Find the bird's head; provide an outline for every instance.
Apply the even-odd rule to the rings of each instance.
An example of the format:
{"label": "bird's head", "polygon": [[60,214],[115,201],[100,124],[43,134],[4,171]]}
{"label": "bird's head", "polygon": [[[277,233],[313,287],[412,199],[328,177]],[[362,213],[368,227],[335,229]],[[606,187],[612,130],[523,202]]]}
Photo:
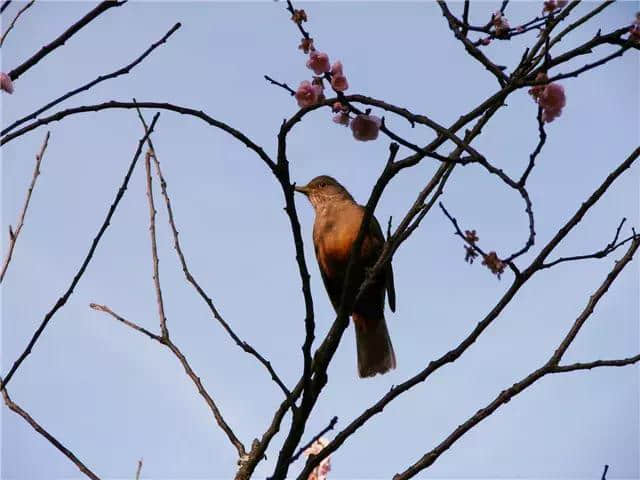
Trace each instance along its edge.
{"label": "bird's head", "polygon": [[339,182],[332,177],[323,175],[313,178],[306,186],[295,186],[295,190],[307,196],[315,209],[329,202],[345,199],[350,200],[354,200],[349,193]]}

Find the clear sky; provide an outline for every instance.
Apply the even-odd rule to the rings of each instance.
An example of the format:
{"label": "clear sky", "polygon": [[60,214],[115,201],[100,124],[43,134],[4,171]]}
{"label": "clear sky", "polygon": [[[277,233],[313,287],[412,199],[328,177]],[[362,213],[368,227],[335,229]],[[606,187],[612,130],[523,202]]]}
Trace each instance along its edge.
{"label": "clear sky", "polygon": [[[140,164],[94,259],[69,303],[58,313],[10,385],[11,396],[103,478],[132,478],[139,457],[143,457],[145,478],[229,478],[234,471],[236,455],[175,358],[166,349],[87,306],[90,302],[105,303],[122,315],[157,332],[158,326],[152,281],[143,168]],[[298,110],[293,98],[262,80],[265,73],[293,85],[311,77],[297,48],[300,36],[281,3],[133,2],[104,14],[16,82],[13,96],[2,95],[3,126],[76,86],[130,62],[180,20],[184,27],[132,73],[106,83],[65,103],[69,106],[121,100],[165,101],[197,108],[244,131],[270,154],[275,153],[275,134],[282,120]],[[194,119],[163,112],[153,138],[166,176],[183,245],[193,272],[237,333],[268,358],[290,386],[300,375],[304,311],[290,230],[279,185],[256,156],[229,136]],[[333,458],[332,478],[388,478],[412,463],[499,392],[545,362],[621,252],[612,257],[562,265],[538,275],[460,360],[398,399],[353,436]],[[598,478],[605,463],[611,465],[610,478],[639,478],[639,370],[637,366],[558,375],[543,379],[468,433],[423,474],[425,478],[462,477]],[[51,137],[27,220],[2,289],[2,373],[6,373],[43,317],[66,288],[99,228],[142,133],[134,111],[110,111],[73,117],[49,126]],[[398,309],[387,317],[399,365],[393,374],[358,380],[352,327],[347,331],[329,371],[329,384],[309,423],[306,440],[338,415],[340,429],[387,391],[454,346],[478,323],[512,281],[510,272],[499,281],[479,264],[465,264],[462,244],[441,212],[435,208],[394,259]],[[343,62],[352,92],[371,95],[428,115],[446,126],[496,90],[496,81],[454,40],[434,2],[390,3],[304,3],[317,46]],[[638,145],[638,56],[629,54],[577,79],[564,80],[568,103],[562,116],[547,127],[549,138],[529,182],[537,220],[537,246],[519,262],[523,266],[616,165]],[[169,329],[240,438],[247,444],[262,434],[283,396],[260,365],[231,342],[182,275],[158,196],[158,237],[161,274]],[[300,184],[321,173],[336,176],[363,203],[387,158],[388,139],[358,143],[323,110],[311,114],[289,137],[292,178]],[[464,228],[476,228],[482,246],[505,254],[522,246],[528,229],[520,197],[477,167],[456,168],[442,199]],[[620,276],[566,355],[567,362],[624,357],[639,352],[638,260]],[[2,406],[2,480],[78,478],[78,470],[17,416]],[[474,145],[497,165],[515,175],[522,171],[537,140],[534,103],[524,90],[512,95]],[[594,252],[610,241],[621,218],[640,228],[637,166],[622,177],[557,250],[558,256]],[[9,36],[2,52],[2,71],[15,67],[92,8],[88,3],[37,2]],[[2,231],[17,218],[45,127],[8,144],[2,151]],[[384,195],[376,214],[382,223],[402,217],[437,165],[427,159],[417,168],[397,176]],[[310,246],[313,212],[304,198],[297,199],[315,301],[318,337],[322,339],[334,317]],[[595,34],[630,23],[639,4],[622,1],[557,46],[560,52]],[[514,66],[531,37],[492,44],[487,50],[498,63]],[[538,14],[543,2],[513,2],[506,14],[513,26]],[[426,128],[410,129],[404,119],[387,118],[393,128],[422,144],[434,137]],[[283,434],[276,437],[255,476],[270,475]],[[472,21],[484,24],[498,3],[472,3]],[[20,4],[15,2],[1,21],[4,29]],[[578,15],[595,4],[588,2],[575,10]]]}

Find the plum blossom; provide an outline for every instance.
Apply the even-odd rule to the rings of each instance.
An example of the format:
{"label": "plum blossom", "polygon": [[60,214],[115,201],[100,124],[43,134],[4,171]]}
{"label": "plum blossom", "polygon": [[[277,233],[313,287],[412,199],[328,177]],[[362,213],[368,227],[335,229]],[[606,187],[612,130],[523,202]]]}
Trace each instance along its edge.
{"label": "plum blossom", "polygon": [[291,19],[293,22],[299,25],[304,22],[308,20],[305,10],[301,9],[297,9],[293,11]]}
{"label": "plum blossom", "polygon": [[309,69],[313,70],[316,75],[320,75],[330,70],[330,64],[328,55],[326,53],[313,50],[311,50],[306,65]]}
{"label": "plum blossom", "polygon": [[495,31],[496,37],[503,37],[507,35],[510,28],[509,22],[505,16],[499,10],[493,14],[492,21]]}
{"label": "plum blossom", "polygon": [[331,83],[334,90],[338,92],[342,92],[348,89],[348,82],[346,77],[343,73],[343,67],[341,61],[335,61],[331,66],[330,72],[332,76]]}
{"label": "plum blossom", "polygon": [[490,44],[491,42],[491,38],[489,37],[485,37],[480,40],[480,44],[486,46]]}
{"label": "plum blossom", "polygon": [[[321,462],[311,473],[308,478],[308,480],[326,480],[331,468],[330,457],[325,457]],[[316,455],[330,443],[326,438],[322,437],[314,442],[311,446],[304,451],[304,455],[308,457],[312,455]]]}
{"label": "plum blossom", "polygon": [[14,93],[14,89],[12,81],[9,75],[3,72],[0,72],[0,89],[10,94]]}
{"label": "plum blossom", "polygon": [[309,37],[310,38],[302,38],[299,47],[298,45],[298,49],[302,50],[305,54],[307,54],[311,51],[312,51],[316,50],[313,44],[313,39]]}
{"label": "plum blossom", "polygon": [[500,279],[501,276],[504,272],[505,264],[500,260],[495,251],[491,251],[486,255],[484,255],[482,264],[487,266],[488,269]]}
{"label": "plum blossom", "polygon": [[351,121],[350,125],[354,138],[361,141],[375,140],[378,136],[379,131],[381,124],[381,119],[377,116],[365,114],[359,114]]}
{"label": "plum blossom", "polygon": [[301,82],[295,94],[295,97],[299,106],[302,107],[308,107],[316,104],[320,99],[322,95],[322,87],[318,85],[314,85],[310,82],[305,80],[306,81]]}
{"label": "plum blossom", "polygon": [[552,83],[547,85],[538,98],[538,103],[543,109],[542,115],[543,121],[548,123],[553,121],[553,120],[561,115],[563,109],[566,104],[566,98],[563,86],[556,83]]}
{"label": "plum blossom", "polygon": [[[544,85],[536,85],[528,91],[542,109],[542,118],[544,122],[549,123],[561,115],[562,111],[566,104],[566,97],[564,87],[556,83],[552,83]],[[537,81],[546,81],[548,78],[545,73],[540,73],[536,78]]]}
{"label": "plum blossom", "polygon": [[333,116],[332,120],[336,123],[342,125],[346,126],[345,127],[349,125],[350,119],[349,114],[345,112],[340,112]]}

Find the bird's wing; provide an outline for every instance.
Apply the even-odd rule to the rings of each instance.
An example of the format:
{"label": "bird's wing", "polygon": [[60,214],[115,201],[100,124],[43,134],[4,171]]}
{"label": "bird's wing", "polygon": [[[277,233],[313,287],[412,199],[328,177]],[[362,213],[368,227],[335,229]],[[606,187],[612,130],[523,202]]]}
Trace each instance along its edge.
{"label": "bird's wing", "polygon": [[[385,282],[388,298],[389,306],[392,312],[395,312],[396,304],[396,296],[394,283],[393,270],[391,262],[389,262],[386,266],[384,270]],[[383,232],[378,221],[374,216],[372,219],[371,225],[372,233],[381,239],[382,244],[384,243],[385,239]]]}

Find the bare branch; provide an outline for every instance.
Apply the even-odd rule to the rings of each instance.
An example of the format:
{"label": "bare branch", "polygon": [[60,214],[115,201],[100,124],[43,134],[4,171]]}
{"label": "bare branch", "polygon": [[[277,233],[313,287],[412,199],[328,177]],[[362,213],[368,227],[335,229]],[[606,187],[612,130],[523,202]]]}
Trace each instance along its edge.
{"label": "bare branch", "polygon": [[202,120],[208,124],[222,130],[231,135],[257,154],[272,172],[275,168],[275,164],[265,152],[262,148],[257,145],[241,132],[231,127],[225,123],[214,119],[206,114],[202,111],[166,103],[152,102],[121,102],[111,101],[100,104],[84,106],[66,109],[46,117],[41,118],[29,124],[18,130],[4,136],[0,142],[1,146],[20,136],[38,127],[52,122],[61,120],[70,115],[89,112],[95,112],[108,109],[128,109],[143,108],[161,110],[167,110],[186,115],[193,116]]}
{"label": "bare branch", "polygon": [[150,46],[136,59],[127,65],[119,69],[108,74],[101,75],[92,81],[85,84],[73,90],[68,92],[28,115],[14,122],[0,132],[2,136],[13,130],[18,126],[30,120],[34,119],[43,112],[81,92],[86,91],[98,84],[104,81],[115,78],[128,73],[139,64],[157,48],[166,42],[171,35],[181,27],[181,23],[176,23],[162,38]]}
{"label": "bare branch", "polygon": [[599,259],[605,257],[623,245],[632,240],[637,236],[635,232],[629,237],[619,242],[618,241],[619,235],[626,218],[623,218],[616,230],[613,240],[602,249],[596,252],[589,254],[566,257],[559,258],[551,262],[542,264],[540,268],[541,269],[549,268],[557,264],[565,262],[587,259]]}
{"label": "bare branch", "polygon": [[40,165],[49,141],[50,132],[47,132],[39,152],[36,156],[36,161],[30,185],[27,191],[26,198],[17,223],[15,230],[9,227],[10,236],[9,237],[8,249],[0,271],[0,284],[3,281],[5,274],[10,263],[17,239],[23,227],[25,217],[36,181],[40,173]]}
{"label": "bare branch", "polygon": [[6,38],[9,33],[14,27],[16,23],[20,16],[34,4],[35,0],[31,0],[21,9],[17,13],[4,33],[0,37],[0,48],[3,45]]}
{"label": "bare branch", "polygon": [[139,460],[138,461],[136,473],[136,480],[139,480],[143,464],[143,460],[142,458]]}
{"label": "bare branch", "polygon": [[143,334],[149,338],[167,347],[180,362],[184,369],[186,374],[192,381],[212,412],[217,423],[227,436],[232,444],[236,449],[240,458],[244,458],[246,454],[245,449],[243,445],[226,422],[216,404],[201,382],[200,378],[194,371],[181,351],[169,338],[154,334],[135,323],[128,320],[112,311],[109,307],[93,303],[89,306],[94,309],[108,314],[125,325]]}
{"label": "bare branch", "polygon": [[88,252],[81,265],[67,289],[52,308],[45,316],[37,330],[35,332],[24,351],[14,363],[6,376],[4,382],[0,385],[0,389],[4,389],[7,385],[18,368],[31,352],[36,343],[46,327],[55,314],[61,307],[65,305],[83,275],[93,256],[102,237],[107,229],[114,214],[127,188],[129,181],[148,135],[154,128],[159,115],[157,113],[154,117],[149,129],[149,133],[143,136],[138,143],[136,151],[126,173],[122,183],[95,238],[93,240]]}
{"label": "bare branch", "polygon": [[31,57],[23,63],[9,72],[9,77],[14,81],[54,50],[65,44],[65,42],[81,29],[88,24],[105,11],[113,7],[118,7],[126,3],[127,0],[118,1],[106,0],[101,2],[93,9],[71,26],[57,38],[43,47]]}
{"label": "bare branch", "polygon": [[[632,243],[624,257],[616,263],[596,292],[591,297],[586,307],[576,320],[573,326],[549,361],[544,365],[510,387],[504,390],[490,403],[458,427],[441,443],[404,471],[394,476],[392,480],[406,480],[414,476],[431,465],[462,436],[504,404],[520,393],[547,374],[554,373],[560,359],[577,334],[584,323],[592,313],[598,301],[602,298],[618,275],[632,259],[635,252],[640,245],[640,239],[636,239]],[[639,356],[636,361],[640,360]]]}
{"label": "bare branch", "polygon": [[[260,354],[248,343],[239,338],[220,314],[211,299],[201,287],[189,270],[186,260],[179,241],[179,233],[176,226],[171,203],[167,189],[167,183],[163,175],[155,148],[149,135],[147,142],[150,149],[161,188],[162,195],[164,199],[167,211],[169,223],[173,234],[174,242],[174,246],[182,266],[183,271],[187,280],[195,289],[208,306],[214,317],[222,326],[236,344],[246,352],[254,356],[258,361],[264,365],[274,381],[288,397],[291,393],[277,374],[269,361]],[[138,115],[146,132],[148,128],[140,110],[138,109]]]}
{"label": "bare branch", "polygon": [[577,363],[565,365],[559,365],[553,368],[552,373],[561,373],[579,370],[588,370],[600,367],[618,367],[625,366],[640,362],[640,354],[634,356],[622,359],[608,360],[599,360],[583,363]]}
{"label": "bare branch", "polygon": [[150,159],[153,154],[152,150],[148,150],[145,156],[145,161],[146,183],[147,188],[146,192],[148,201],[150,221],[149,226],[152,259],[153,275],[153,279],[156,296],[161,333],[162,332],[162,339],[166,339],[170,336],[166,324],[167,322],[164,308],[164,304],[159,275],[159,261],[157,251],[157,247],[155,221],[156,211],[153,198],[151,170]]}
{"label": "bare branch", "polygon": [[290,463],[294,463],[304,452],[306,450],[325,434],[329,431],[333,430],[338,420],[338,416],[334,416],[328,425],[311,439],[311,440],[301,447],[295,455],[291,458]]}
{"label": "bare branch", "polygon": [[[4,401],[8,408],[20,416],[37,432],[41,435],[72,462],[76,465],[81,472],[89,478],[93,480],[101,480],[98,476],[85,465],[82,461],[78,459],[74,453],[67,448],[45,429],[32,417],[23,409],[10,398],[8,391],[4,388],[2,391]],[[0,384],[2,384],[3,382],[2,378],[0,378]],[[4,384],[6,385],[6,379]]]}

